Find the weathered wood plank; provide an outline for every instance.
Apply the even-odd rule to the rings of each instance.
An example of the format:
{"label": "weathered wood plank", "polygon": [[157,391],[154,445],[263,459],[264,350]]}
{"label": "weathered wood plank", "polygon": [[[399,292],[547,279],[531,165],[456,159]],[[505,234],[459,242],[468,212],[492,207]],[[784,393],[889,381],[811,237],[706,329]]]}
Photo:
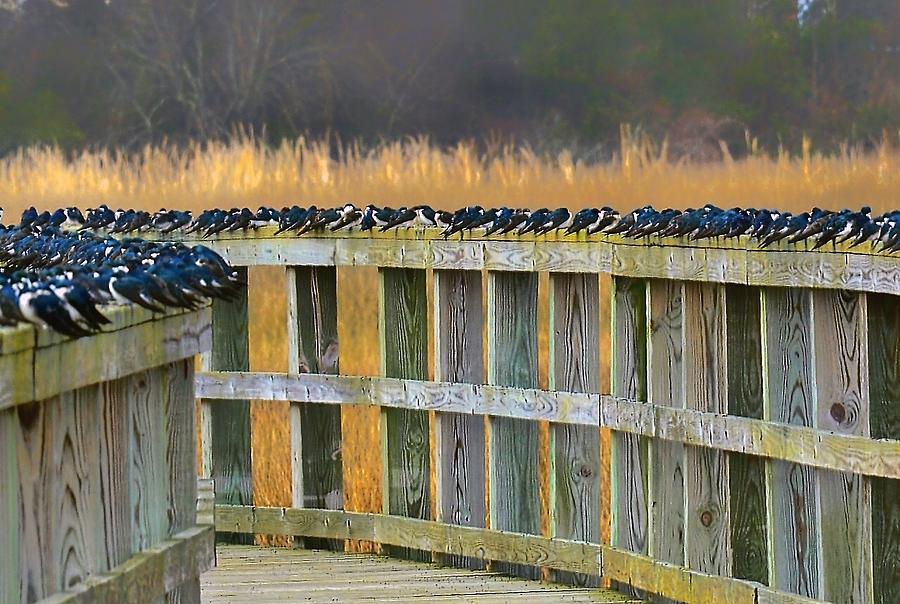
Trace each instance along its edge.
{"label": "weathered wood plank", "polygon": [[[816,417],[814,373],[814,353],[812,338],[812,303],[810,290],[766,288],[762,295],[764,395],[766,420],[808,427],[815,426]],[[800,595],[816,598],[821,596],[823,588],[820,519],[817,503],[817,474],[811,467],[780,461],[771,461],[767,468],[768,525],[770,547],[768,566],[770,585]]]}
{"label": "weathered wood plank", "polygon": [[[763,420],[763,390],[760,293],[757,288],[729,285],[726,289],[726,319],[728,390],[728,410],[732,415]],[[731,540],[733,552],[732,574],[736,577],[764,583],[768,583],[767,552],[765,469],[765,460],[754,456],[731,454],[728,461],[731,498]]]}
{"label": "weathered wood plank", "polygon": [[[289,348],[288,369],[291,374],[305,373],[336,374],[339,368],[339,353],[337,323],[337,273],[334,267],[288,267],[287,272],[288,302],[288,338]],[[294,506],[336,509],[343,509],[343,489],[341,447],[341,412],[339,407],[315,403],[292,403],[290,412],[292,441],[292,489]],[[313,542],[304,545],[317,548],[343,549],[343,542]]]}
{"label": "weathered wood plank", "polygon": [[[166,405],[165,419],[166,425],[166,461],[168,478],[167,517],[168,522],[166,534],[169,538],[196,525],[197,488],[196,471],[196,439],[194,415],[194,395],[193,391],[194,359],[186,359],[160,368],[166,389],[164,393]],[[199,579],[191,578],[167,594],[167,601],[172,604],[192,602],[199,602]]]}
{"label": "weathered wood plank", "polygon": [[[686,561],[690,568],[714,574],[731,575],[732,569],[730,517],[729,466],[725,452],[705,448],[690,446],[685,448],[686,526]],[[684,395],[687,408],[715,414],[727,414],[727,380],[725,290],[721,285],[706,283],[686,283],[684,287]]]}
{"label": "weathered wood plank", "polygon": [[[900,315],[897,311],[898,297],[885,295],[867,295],[869,372],[868,377],[870,401],[870,430],[872,438],[900,439]],[[872,498],[872,522],[874,570],[873,575],[875,602],[882,604],[900,601],[900,481],[879,478],[871,480]]]}
{"label": "weathered wood plank", "polygon": [[759,601],[782,601],[809,604],[810,600],[751,582],[686,569],[616,547],[505,531],[445,524],[402,517],[330,510],[267,508],[219,505],[217,509],[217,530],[283,535],[308,535],[323,538],[359,539],[486,559],[503,560],[520,564],[544,566],[560,570],[602,576],[680,601],[695,602],[721,601],[731,603],[755,604]]}
{"label": "weathered wood plank", "polygon": [[[485,443],[484,418],[478,415],[454,413],[436,413],[436,508],[439,521],[467,526],[484,527],[486,518],[485,501]],[[482,286],[481,274],[473,271],[447,271],[439,270],[434,272],[435,342],[435,379],[441,381],[478,384],[484,382]],[[462,558],[447,558],[441,561],[454,566],[483,567],[480,561]]]}
{"label": "weathered wood plank", "polygon": [[132,526],[131,552],[138,552],[147,550],[167,537],[168,521],[167,513],[169,490],[169,474],[166,457],[167,434],[165,416],[165,401],[167,386],[163,381],[163,373],[161,368],[138,373],[127,378],[126,395],[129,401],[131,413],[130,426],[130,461],[129,474]]}
{"label": "weathered wood plank", "polygon": [[[612,322],[612,392],[614,396],[635,400],[647,400],[647,384],[646,281],[618,277],[613,279]],[[615,432],[612,441],[612,544],[625,550],[646,554],[648,543],[648,518],[647,481],[648,477],[647,440],[637,435]]]}
{"label": "weathered wood plank", "polygon": [[[866,306],[866,295],[836,290],[813,291],[813,341],[815,352],[817,427],[839,433],[869,436],[869,379]],[[870,481],[861,475],[841,472],[820,471],[818,475],[822,533],[822,567],[824,579],[823,599],[837,602],[871,602],[873,597],[872,570],[872,519]]]}
{"label": "weathered wood plank", "polygon": [[[600,392],[600,324],[600,292],[598,275],[550,273],[550,389],[572,392]],[[599,543],[601,539],[601,462],[599,429],[553,423],[550,434],[551,533],[553,537]],[[598,583],[592,576],[555,574],[555,581],[595,587]]]}
{"label": "weathered wood plank", "polygon": [[[252,480],[250,402],[245,399],[215,405],[210,411],[208,422],[210,444],[209,451],[210,473],[206,475],[216,480],[216,502],[241,505],[252,503]],[[212,305],[212,323],[213,329],[209,365],[210,370],[249,371],[248,297],[246,288],[233,301],[215,300]],[[238,277],[244,281],[248,279],[247,268],[238,268]],[[220,536],[227,542],[235,542],[231,536]],[[247,537],[235,537],[246,541]]]}
{"label": "weathered wood plank", "polygon": [[[538,278],[536,273],[518,274],[503,272],[490,272],[488,278],[488,383],[497,385],[533,388],[537,385],[538,374],[537,347],[537,300]],[[540,508],[538,469],[539,436],[537,423],[500,417],[490,417],[489,422],[489,448],[490,526],[495,529],[540,534]],[[502,571],[526,578],[538,578],[540,569],[511,565],[501,565]]]}
{"label": "weathered wood plank", "polygon": [[19,534],[19,596],[26,601],[33,601],[50,595],[87,579],[91,574],[105,570],[106,557],[104,552],[100,481],[99,438],[99,422],[97,400],[71,392],[50,399],[18,408],[19,430],[18,446],[20,515]]}
{"label": "weathered wood plank", "polygon": [[19,588],[19,488],[20,480],[16,445],[18,440],[19,421],[15,410],[1,410],[0,415],[0,486],[0,546],[5,562],[0,565],[0,601],[16,603],[20,601]]}
{"label": "weathered wood plank", "polygon": [[[428,379],[427,306],[426,275],[423,270],[381,269],[380,273],[380,288],[379,321],[380,325],[382,374],[388,377]],[[424,519],[430,517],[431,509],[430,492],[430,436],[428,415],[426,411],[383,409],[381,435],[383,451],[384,485],[383,489],[385,513]],[[394,551],[395,555],[417,559],[430,559],[430,552]]]}
{"label": "weathered wood plank", "polygon": [[157,601],[164,597],[167,591],[198,576],[213,566],[215,557],[215,535],[213,527],[193,527],[157,544],[149,550],[136,554],[110,572],[97,575],[45,600],[45,604],[91,604],[95,602],[140,602]]}
{"label": "weathered wood plank", "polygon": [[[683,364],[684,338],[683,283],[678,281],[664,280],[651,280],[647,282],[648,298],[648,402],[664,407],[685,408],[684,382],[686,378]],[[655,559],[685,566],[685,448],[682,442],[656,439],[649,443],[648,496],[649,503],[648,518],[648,550]]]}
{"label": "weathered wood plank", "polygon": [[128,389],[129,379],[123,378],[99,384],[97,388],[100,422],[99,456],[105,542],[106,568],[113,568],[125,562],[132,553],[132,518],[130,457],[132,425],[132,408]]}

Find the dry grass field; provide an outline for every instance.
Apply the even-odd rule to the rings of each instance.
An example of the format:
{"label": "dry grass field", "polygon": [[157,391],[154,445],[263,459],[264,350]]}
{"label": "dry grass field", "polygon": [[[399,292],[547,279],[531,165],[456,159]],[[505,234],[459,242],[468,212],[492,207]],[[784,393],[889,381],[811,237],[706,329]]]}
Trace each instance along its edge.
{"label": "dry grass field", "polygon": [[[759,206],[787,209],[871,205],[876,212],[900,206],[900,152],[885,144],[869,154],[847,148],[834,155],[817,154],[806,145],[801,155],[759,153],[751,140],[748,157],[703,164],[669,161],[665,145],[655,145],[623,128],[621,149],[611,162],[597,165],[579,163],[564,153],[556,157],[541,157],[527,149],[503,148],[481,156],[471,144],[441,150],[422,140],[386,143],[367,151],[351,144],[337,158],[330,156],[328,143],[303,139],[271,149],[247,137],[230,143],[211,143],[187,149],[149,148],[131,157],[110,151],[95,151],[69,156],[54,148],[26,149],[0,160],[0,200],[10,222],[24,207],[93,206],[103,202],[113,206],[155,209],[162,207],[191,208],[297,204],[337,205],[348,201],[392,205],[423,203],[452,208],[467,204],[576,207],[609,204],[622,209],[650,203],[662,208],[705,204]],[[376,272],[371,269],[347,269],[339,272],[339,306],[342,373],[363,375],[378,373],[378,353]],[[286,404],[253,403],[253,455],[255,500],[258,505],[289,505],[290,461]],[[260,372],[286,370],[284,269],[260,267],[250,272],[251,368]],[[380,461],[373,453],[378,436],[377,410],[344,410],[345,439],[343,454],[349,509],[380,510]],[[547,320],[541,320],[541,385],[547,385]],[[546,318],[547,282],[541,281],[541,315]]]}

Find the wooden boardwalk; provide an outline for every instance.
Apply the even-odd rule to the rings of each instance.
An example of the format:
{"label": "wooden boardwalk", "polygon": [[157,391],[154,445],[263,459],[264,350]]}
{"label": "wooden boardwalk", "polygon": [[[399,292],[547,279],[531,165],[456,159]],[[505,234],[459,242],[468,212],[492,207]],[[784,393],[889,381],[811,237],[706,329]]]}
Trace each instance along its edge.
{"label": "wooden boardwalk", "polygon": [[433,601],[474,602],[578,602],[611,603],[637,602],[616,592],[599,589],[585,589],[512,578],[490,572],[461,569],[394,559],[374,555],[245,546],[218,546],[218,566],[201,576],[202,602],[252,602],[256,604],[287,601],[308,602],[429,602]]}

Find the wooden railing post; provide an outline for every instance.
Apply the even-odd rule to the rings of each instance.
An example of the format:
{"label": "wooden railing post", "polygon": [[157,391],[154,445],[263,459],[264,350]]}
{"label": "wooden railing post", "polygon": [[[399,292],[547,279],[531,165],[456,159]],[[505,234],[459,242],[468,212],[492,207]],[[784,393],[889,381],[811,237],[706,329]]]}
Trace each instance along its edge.
{"label": "wooden railing post", "polygon": [[[339,373],[339,353],[337,323],[337,270],[333,267],[287,267],[288,309],[288,374],[311,373],[334,374]],[[339,406],[314,403],[294,403],[290,406],[292,471],[292,503],[294,507],[307,507],[325,509],[343,509],[343,488],[341,446],[341,410]],[[305,547],[343,550],[343,543],[337,540],[306,539]]]}
{"label": "wooden railing post", "polygon": [[[551,390],[598,393],[600,389],[600,292],[598,275],[578,273],[550,273],[550,364],[549,377]],[[601,462],[599,429],[563,424],[552,424],[550,436],[551,533],[557,538],[599,543],[601,538],[600,512],[601,508]],[[580,585],[599,585],[596,577],[557,572],[553,576],[561,582],[574,582]]]}
{"label": "wooden railing post", "polygon": [[[246,400],[228,400],[204,405],[202,421],[204,456],[204,476],[215,479],[217,503],[240,505],[252,505],[252,479],[250,402]],[[215,371],[249,371],[248,300],[247,288],[243,288],[234,301],[215,300],[212,304],[212,349],[205,361],[205,369]],[[252,538],[245,535],[220,535],[221,540],[236,543],[252,543]],[[249,272],[246,267],[235,268],[242,280],[247,281]]]}
{"label": "wooden railing post", "polygon": [[[726,288],[726,321],[728,392],[728,410],[732,415],[763,420],[763,385],[760,292],[759,288],[728,284]],[[733,576],[768,584],[768,560],[765,474],[765,461],[760,457],[731,453],[729,457],[729,476],[731,495],[731,541],[733,553]]]}
{"label": "wooden railing post", "polygon": [[[479,415],[437,412],[436,417],[436,498],[437,519],[442,522],[477,527],[485,527],[485,448],[484,417]],[[435,380],[440,381],[480,384],[484,381],[482,283],[480,271],[435,270],[434,274],[435,340]],[[441,561],[454,566],[483,567],[482,561],[456,556],[445,556]]]}
{"label": "wooden railing post", "polygon": [[[537,331],[537,306],[538,274],[531,273],[489,272],[488,293],[488,383],[495,385],[535,388],[538,384]],[[490,515],[492,529],[507,530],[540,535],[540,505],[538,467],[539,461],[539,434],[536,422],[502,417],[489,417],[489,451]],[[497,566],[505,572],[523,577],[538,578],[541,571],[537,568],[504,563]]]}
{"label": "wooden railing post", "polygon": [[0,602],[20,602],[18,561],[19,557],[19,497],[18,486],[20,481],[18,473],[17,440],[18,415],[16,409],[0,410],[0,486],[0,526],[5,529],[0,531],[0,551],[4,552],[4,559],[14,562],[0,564]]}
{"label": "wooden railing post", "polygon": [[[426,274],[424,270],[381,268],[380,273],[380,302],[379,306],[382,372],[384,376],[411,379],[428,379],[428,347]],[[382,409],[381,432],[384,480],[383,493],[383,513],[423,519],[430,519],[430,441],[428,412],[414,410]],[[431,561],[430,552],[390,548],[394,555]]]}
{"label": "wooden railing post", "polygon": [[[732,569],[732,555],[730,521],[730,493],[728,457],[724,452],[705,447],[685,446],[685,488],[686,502],[685,547],[687,568],[730,577]],[[728,414],[726,348],[726,300],[724,287],[712,283],[684,282],[684,399],[686,408],[709,413]]]}
{"label": "wooden railing post", "polygon": [[[677,281],[652,279],[647,281],[648,297],[648,402],[657,405],[683,409],[685,405],[683,381],[683,353],[685,336],[683,326],[683,284]],[[685,562],[685,446],[679,442],[656,439],[649,442],[648,497],[649,503],[647,552],[656,559],[683,566]]]}
{"label": "wooden railing post", "polygon": [[[894,295],[867,294],[869,369],[868,373],[870,404],[869,418],[871,438],[900,439],[900,313],[898,309],[898,297]],[[876,604],[886,604],[900,601],[900,503],[900,480],[884,478],[871,478],[872,514],[872,524],[873,590]]]}
{"label": "wooden railing post", "polygon": [[[812,298],[810,290],[787,288],[764,288],[762,295],[764,397],[765,420],[799,426],[814,427],[816,418],[814,360],[812,332]],[[817,503],[818,477],[816,471],[808,466],[779,460],[767,461],[767,493],[769,557],[768,571],[771,586],[811,598],[821,597],[823,589],[820,516]]]}
{"label": "wooden railing post", "polygon": [[[634,552],[647,555],[648,550],[648,441],[644,437],[617,431],[613,433],[611,447],[611,531],[612,545]],[[612,372],[611,383],[613,395],[639,401],[647,401],[647,288],[645,280],[617,277],[613,277],[611,313],[612,323]]]}

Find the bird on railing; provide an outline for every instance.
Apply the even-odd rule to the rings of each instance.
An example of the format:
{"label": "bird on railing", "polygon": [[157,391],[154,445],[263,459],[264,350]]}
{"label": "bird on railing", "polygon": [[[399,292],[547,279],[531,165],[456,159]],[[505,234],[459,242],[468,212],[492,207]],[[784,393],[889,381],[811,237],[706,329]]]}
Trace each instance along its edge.
{"label": "bird on railing", "polygon": [[484,211],[482,207],[477,204],[472,206],[468,206],[457,211],[453,216],[449,224],[441,234],[444,239],[448,239],[449,237],[466,229],[470,230],[477,227]]}

